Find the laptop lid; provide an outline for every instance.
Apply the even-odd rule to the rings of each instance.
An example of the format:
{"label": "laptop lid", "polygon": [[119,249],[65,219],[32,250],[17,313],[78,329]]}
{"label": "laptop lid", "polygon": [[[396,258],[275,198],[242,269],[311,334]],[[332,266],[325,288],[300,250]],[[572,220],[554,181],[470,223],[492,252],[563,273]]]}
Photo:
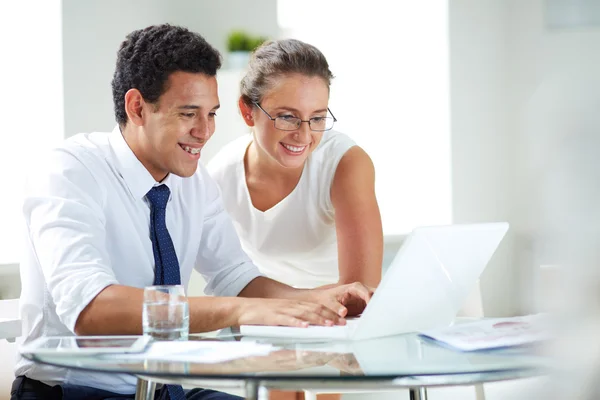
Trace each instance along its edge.
{"label": "laptop lid", "polygon": [[482,224],[454,225],[416,228],[408,237],[392,262],[364,313],[351,335],[351,339],[363,339],[424,330],[449,325],[456,316],[508,229],[508,223],[488,223]]}

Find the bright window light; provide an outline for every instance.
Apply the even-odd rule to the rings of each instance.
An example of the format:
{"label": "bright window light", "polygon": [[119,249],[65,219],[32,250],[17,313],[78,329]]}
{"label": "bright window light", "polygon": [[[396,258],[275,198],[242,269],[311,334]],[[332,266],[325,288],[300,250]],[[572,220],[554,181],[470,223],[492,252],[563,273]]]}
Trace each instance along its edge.
{"label": "bright window light", "polygon": [[39,153],[58,143],[63,138],[63,104],[61,4],[60,0],[38,0],[25,2],[13,1],[0,2],[0,36],[2,40],[3,61],[0,66],[0,75],[3,79],[0,107],[2,111],[2,133],[0,137],[0,170],[4,172],[0,200],[0,264],[18,263],[20,257],[22,238],[22,190],[25,177],[29,170],[41,170],[45,167],[39,163]]}

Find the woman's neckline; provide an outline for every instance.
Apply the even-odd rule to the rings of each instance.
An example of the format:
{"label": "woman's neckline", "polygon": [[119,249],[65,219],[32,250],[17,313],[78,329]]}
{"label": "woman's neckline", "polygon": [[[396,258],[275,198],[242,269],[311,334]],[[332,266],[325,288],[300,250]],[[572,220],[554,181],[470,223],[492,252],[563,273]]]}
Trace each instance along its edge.
{"label": "woman's neckline", "polygon": [[300,175],[296,184],[292,190],[288,194],[266,210],[261,210],[254,205],[248,184],[246,172],[246,158],[248,154],[249,149],[253,142],[252,138],[243,148],[242,158],[241,163],[243,182],[244,190],[252,209],[257,213],[265,215],[270,213],[278,208],[280,208],[282,204],[286,203],[299,189],[298,189],[301,183],[304,178],[307,165],[309,159],[306,160],[302,168]]}

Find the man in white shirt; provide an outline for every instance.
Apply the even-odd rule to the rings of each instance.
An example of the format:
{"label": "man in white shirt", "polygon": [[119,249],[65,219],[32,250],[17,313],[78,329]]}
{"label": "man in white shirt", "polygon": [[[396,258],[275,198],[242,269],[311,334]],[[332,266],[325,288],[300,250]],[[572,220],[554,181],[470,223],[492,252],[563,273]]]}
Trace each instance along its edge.
{"label": "man in white shirt", "polygon": [[[78,134],[50,153],[43,164],[44,168],[28,181],[23,209],[26,226],[25,252],[21,265],[22,290],[21,307],[25,343],[42,336],[79,335],[142,334],[142,288],[157,283],[182,283],[187,286],[193,267],[207,280],[207,293],[220,297],[189,298],[190,332],[202,332],[242,324],[266,324],[299,326],[344,324],[347,311],[343,304],[352,299],[370,300],[371,291],[359,283],[318,290],[298,290],[262,276],[242,250],[231,222],[222,205],[217,187],[198,161],[202,147],[214,132],[216,111],[219,106],[215,73],[220,66],[220,55],[200,35],[179,27],[160,25],[132,32],[120,46],[112,85],[117,127],[110,133]],[[77,371],[36,364],[22,357],[17,364],[11,399],[57,399],[133,397],[136,380],[130,376]],[[180,386],[166,385],[156,395],[162,399],[226,399],[231,395],[198,389],[184,394]],[[156,196],[164,198],[162,206],[155,204]],[[161,206],[163,218],[156,217]]]}

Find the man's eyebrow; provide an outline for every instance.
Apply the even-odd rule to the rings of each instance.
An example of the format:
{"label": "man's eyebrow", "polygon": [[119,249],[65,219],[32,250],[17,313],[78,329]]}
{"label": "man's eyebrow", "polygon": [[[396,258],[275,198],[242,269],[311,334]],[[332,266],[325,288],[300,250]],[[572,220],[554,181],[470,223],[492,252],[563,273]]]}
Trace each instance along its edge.
{"label": "man's eyebrow", "polygon": [[[180,109],[184,109],[195,110],[202,108],[201,107],[197,105],[190,104],[188,105],[183,105],[176,108]],[[220,108],[220,104],[216,104],[212,109],[213,110],[219,109]]]}

